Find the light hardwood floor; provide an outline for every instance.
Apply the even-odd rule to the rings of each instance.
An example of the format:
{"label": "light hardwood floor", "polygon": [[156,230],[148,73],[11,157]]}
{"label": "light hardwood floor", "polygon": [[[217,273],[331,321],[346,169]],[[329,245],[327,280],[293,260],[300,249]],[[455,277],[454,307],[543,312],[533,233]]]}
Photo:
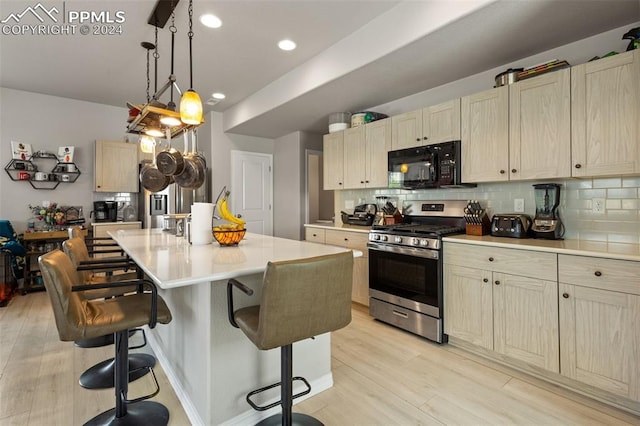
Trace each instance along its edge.
{"label": "light hardwood floor", "polygon": [[[332,355],[334,387],[294,406],[294,411],[312,414],[327,425],[508,424],[562,425],[593,425],[640,424],[640,418],[546,383],[448,345],[439,345],[373,320],[362,306],[354,305],[352,324],[332,335]],[[77,378],[83,370],[101,360],[112,356],[113,348],[80,349],[68,342],[59,341],[46,293],[34,293],[24,296],[16,296],[7,307],[0,308],[0,425],[80,425],[95,415],[114,406],[113,390],[84,390],[77,383]],[[160,367],[156,369],[161,388],[160,394],[154,399],[166,405],[171,413],[170,425],[189,425],[188,419]],[[146,376],[130,385],[130,396],[142,395],[153,386]]]}

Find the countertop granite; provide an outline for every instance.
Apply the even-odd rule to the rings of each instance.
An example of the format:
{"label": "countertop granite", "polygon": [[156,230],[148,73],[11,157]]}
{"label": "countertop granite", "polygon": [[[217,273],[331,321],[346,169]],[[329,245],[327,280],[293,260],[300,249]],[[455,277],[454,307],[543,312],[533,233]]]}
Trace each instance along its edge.
{"label": "countertop granite", "polygon": [[[222,247],[216,242],[204,245],[191,245],[182,237],[177,237],[159,229],[142,229],[138,230],[126,230],[110,231],[109,234],[158,286],[165,289],[239,277],[265,271],[267,262],[298,259],[343,252],[345,248],[308,242],[280,238],[258,234],[248,233],[238,246]],[[363,253],[354,249],[354,257],[361,257]]]}
{"label": "countertop granite", "polygon": [[575,255],[590,256],[622,260],[640,261],[640,244],[613,243],[582,240],[556,240],[522,239],[488,236],[457,235],[442,238],[444,242],[451,242],[509,248],[514,249],[521,249]]}

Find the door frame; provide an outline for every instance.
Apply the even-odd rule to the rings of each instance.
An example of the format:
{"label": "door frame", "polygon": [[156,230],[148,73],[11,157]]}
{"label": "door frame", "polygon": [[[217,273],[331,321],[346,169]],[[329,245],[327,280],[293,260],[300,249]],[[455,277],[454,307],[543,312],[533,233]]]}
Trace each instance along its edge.
{"label": "door frame", "polygon": [[[267,180],[270,192],[269,195],[269,210],[268,219],[270,222],[270,227],[271,231],[268,235],[273,235],[273,229],[274,225],[273,220],[273,198],[274,194],[273,175],[273,154],[236,150],[231,150],[230,160],[230,176],[231,188],[236,191],[244,185],[235,185],[239,182],[234,182],[235,170],[234,168],[236,163],[235,158],[241,155],[264,158],[268,159],[270,172]],[[231,197],[231,205],[232,211],[237,212],[237,200],[241,200],[244,195],[242,193],[240,197]]]}

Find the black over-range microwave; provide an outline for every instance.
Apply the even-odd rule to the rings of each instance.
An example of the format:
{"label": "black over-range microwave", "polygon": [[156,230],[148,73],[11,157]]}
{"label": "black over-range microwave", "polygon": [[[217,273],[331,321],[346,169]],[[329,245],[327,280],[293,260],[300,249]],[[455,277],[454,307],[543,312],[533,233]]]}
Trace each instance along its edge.
{"label": "black over-range microwave", "polygon": [[461,177],[461,141],[452,141],[442,143],[391,151],[388,155],[389,188],[413,189],[446,188],[477,186],[473,184],[463,184]]}

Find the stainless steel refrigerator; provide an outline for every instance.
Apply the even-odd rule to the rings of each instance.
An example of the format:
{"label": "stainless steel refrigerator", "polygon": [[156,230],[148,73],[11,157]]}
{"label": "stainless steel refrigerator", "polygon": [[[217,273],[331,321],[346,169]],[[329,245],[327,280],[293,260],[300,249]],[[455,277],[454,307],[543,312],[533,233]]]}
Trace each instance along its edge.
{"label": "stainless steel refrigerator", "polygon": [[[210,169],[207,169],[205,182],[202,186],[195,190],[185,189],[174,183],[170,184],[165,190],[159,192],[153,193],[140,186],[139,199],[138,198],[139,217],[142,221],[142,228],[165,228],[165,215],[186,214],[191,213],[191,207],[194,202],[211,202],[210,185]],[[141,167],[151,162],[149,161],[143,161]]]}

